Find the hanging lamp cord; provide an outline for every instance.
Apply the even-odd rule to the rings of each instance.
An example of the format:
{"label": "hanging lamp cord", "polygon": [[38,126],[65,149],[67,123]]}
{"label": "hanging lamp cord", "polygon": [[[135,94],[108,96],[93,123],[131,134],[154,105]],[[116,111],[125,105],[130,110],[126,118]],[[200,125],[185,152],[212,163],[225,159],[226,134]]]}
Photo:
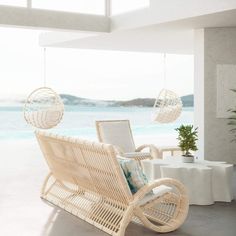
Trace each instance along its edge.
{"label": "hanging lamp cord", "polygon": [[163,82],[164,86],[162,87],[166,88],[166,53],[164,53],[163,56],[163,68],[164,72],[163,70],[164,84]]}
{"label": "hanging lamp cord", "polygon": [[46,48],[44,48],[44,54],[43,52],[44,57],[43,61],[44,59],[44,87],[46,87]]}

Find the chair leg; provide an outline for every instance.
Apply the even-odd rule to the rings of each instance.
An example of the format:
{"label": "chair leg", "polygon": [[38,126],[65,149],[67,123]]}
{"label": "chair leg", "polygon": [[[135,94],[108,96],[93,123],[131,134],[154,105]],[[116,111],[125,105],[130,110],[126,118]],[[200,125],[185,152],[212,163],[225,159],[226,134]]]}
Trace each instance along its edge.
{"label": "chair leg", "polygon": [[50,188],[51,189],[53,185],[51,185],[49,189],[46,191],[47,185],[49,180],[52,176],[52,172],[50,172],[46,177],[44,181],[43,185],[41,189],[41,197],[43,197],[49,190],[50,192]]}
{"label": "chair leg", "polygon": [[120,223],[120,228],[117,234],[117,236],[124,236],[125,234],[126,229],[129,223],[130,223],[133,216],[133,211],[134,207],[132,206],[128,207],[128,208],[124,214],[123,218]]}

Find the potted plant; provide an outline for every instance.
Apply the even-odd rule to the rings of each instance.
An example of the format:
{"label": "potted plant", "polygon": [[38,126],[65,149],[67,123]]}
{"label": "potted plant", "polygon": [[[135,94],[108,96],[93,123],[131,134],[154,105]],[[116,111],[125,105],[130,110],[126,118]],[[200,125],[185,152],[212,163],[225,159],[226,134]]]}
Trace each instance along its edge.
{"label": "potted plant", "polygon": [[198,140],[198,133],[197,129],[199,128],[194,128],[193,125],[182,125],[174,130],[178,131],[178,135],[179,145],[178,145],[183,153],[182,158],[183,162],[190,163],[194,162],[194,157],[191,153],[190,151],[197,151],[198,149],[196,145],[196,141]]}

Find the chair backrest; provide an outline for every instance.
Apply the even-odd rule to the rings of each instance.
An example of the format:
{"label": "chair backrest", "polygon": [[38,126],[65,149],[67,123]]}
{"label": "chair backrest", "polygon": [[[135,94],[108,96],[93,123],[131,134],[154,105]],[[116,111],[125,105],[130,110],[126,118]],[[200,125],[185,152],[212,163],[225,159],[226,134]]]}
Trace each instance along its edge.
{"label": "chair backrest", "polygon": [[126,204],[133,198],[126,180],[116,157],[114,147],[111,145],[98,143],[56,135],[50,134],[40,131],[36,131],[36,136],[42,151],[50,169],[55,178],[60,181],[75,184],[89,191],[118,201]]}
{"label": "chair backrest", "polygon": [[107,120],[103,121],[96,121],[96,126],[98,138],[100,142],[111,144],[118,147],[124,152],[134,152],[135,150],[135,146],[129,120]]}

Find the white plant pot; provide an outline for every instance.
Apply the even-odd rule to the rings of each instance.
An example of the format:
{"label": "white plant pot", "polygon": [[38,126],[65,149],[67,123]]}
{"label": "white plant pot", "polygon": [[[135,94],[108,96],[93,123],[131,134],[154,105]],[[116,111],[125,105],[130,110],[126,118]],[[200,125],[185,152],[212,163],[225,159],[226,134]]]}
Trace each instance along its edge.
{"label": "white plant pot", "polygon": [[194,161],[194,156],[182,156],[182,162],[185,163],[193,163]]}

